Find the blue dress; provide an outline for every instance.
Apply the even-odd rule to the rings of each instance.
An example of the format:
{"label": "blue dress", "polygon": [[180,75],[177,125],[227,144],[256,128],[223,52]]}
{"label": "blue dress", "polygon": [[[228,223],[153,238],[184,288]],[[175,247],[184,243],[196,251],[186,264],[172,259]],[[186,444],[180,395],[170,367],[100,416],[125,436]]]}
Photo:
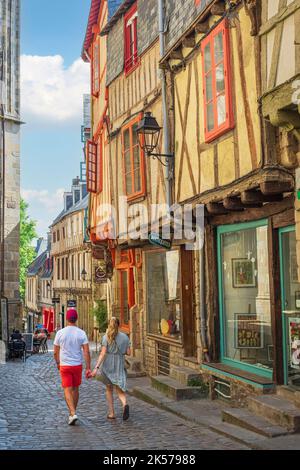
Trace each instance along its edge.
{"label": "blue dress", "polygon": [[123,333],[119,332],[115,339],[113,343],[109,345],[108,340],[106,334],[103,338],[102,343],[102,347],[107,347],[107,353],[101,367],[101,373],[103,381],[107,385],[113,385],[118,386],[121,390],[125,392],[127,388],[127,374],[125,368],[125,355],[127,351],[130,346],[130,341],[127,335]]}

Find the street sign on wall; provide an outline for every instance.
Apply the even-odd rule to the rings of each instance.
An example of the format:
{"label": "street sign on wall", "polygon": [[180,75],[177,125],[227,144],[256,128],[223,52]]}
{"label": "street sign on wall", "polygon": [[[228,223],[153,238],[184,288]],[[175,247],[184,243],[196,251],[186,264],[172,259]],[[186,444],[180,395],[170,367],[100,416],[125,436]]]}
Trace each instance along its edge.
{"label": "street sign on wall", "polygon": [[67,307],[70,308],[76,308],[77,306],[77,301],[75,300],[68,300],[67,303]]}
{"label": "street sign on wall", "polygon": [[149,242],[153,245],[163,248],[167,249],[167,250],[171,249],[171,243],[169,240],[165,240],[160,237],[158,233],[151,233],[149,236]]}
{"label": "street sign on wall", "polygon": [[54,297],[56,298],[52,298],[52,304],[59,304],[60,302],[60,298],[58,297]]}

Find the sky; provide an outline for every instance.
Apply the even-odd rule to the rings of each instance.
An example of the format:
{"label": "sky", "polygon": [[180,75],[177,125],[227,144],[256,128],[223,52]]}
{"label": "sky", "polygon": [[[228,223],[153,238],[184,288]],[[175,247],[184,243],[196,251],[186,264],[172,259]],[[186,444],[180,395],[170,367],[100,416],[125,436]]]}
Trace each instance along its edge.
{"label": "sky", "polygon": [[21,135],[21,195],[29,204],[29,216],[37,221],[37,231],[39,236],[46,236],[49,226],[63,208],[63,192],[70,189],[72,179],[79,175],[80,163],[83,158],[83,145],[81,141],[81,127],[83,119],[83,94],[90,92],[89,66],[82,61],[80,57],[86,28],[91,0],[22,0],[21,17],[21,111],[23,124]]}

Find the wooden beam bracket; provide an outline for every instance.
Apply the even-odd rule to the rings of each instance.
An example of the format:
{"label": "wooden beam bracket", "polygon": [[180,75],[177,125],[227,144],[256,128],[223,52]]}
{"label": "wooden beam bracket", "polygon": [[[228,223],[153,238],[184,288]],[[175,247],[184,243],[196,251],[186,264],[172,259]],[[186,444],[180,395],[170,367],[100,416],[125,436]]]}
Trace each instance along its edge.
{"label": "wooden beam bracket", "polygon": [[230,197],[226,197],[224,200],[223,205],[224,203],[224,208],[228,210],[229,211],[243,211],[245,208],[240,199],[238,198]]}
{"label": "wooden beam bracket", "polygon": [[266,181],[262,183],[261,182],[260,187],[261,191],[263,195],[267,196],[272,195],[276,195],[294,191],[294,186],[292,182],[290,181]]}

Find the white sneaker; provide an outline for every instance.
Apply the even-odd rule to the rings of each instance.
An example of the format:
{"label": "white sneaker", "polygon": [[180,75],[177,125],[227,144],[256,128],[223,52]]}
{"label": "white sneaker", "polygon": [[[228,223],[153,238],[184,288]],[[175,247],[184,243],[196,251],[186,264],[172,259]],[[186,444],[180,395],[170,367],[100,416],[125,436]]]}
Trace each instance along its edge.
{"label": "white sneaker", "polygon": [[73,415],[75,416],[69,416],[69,420],[68,423],[71,427],[71,425],[75,425],[75,424],[78,419],[77,415]]}

